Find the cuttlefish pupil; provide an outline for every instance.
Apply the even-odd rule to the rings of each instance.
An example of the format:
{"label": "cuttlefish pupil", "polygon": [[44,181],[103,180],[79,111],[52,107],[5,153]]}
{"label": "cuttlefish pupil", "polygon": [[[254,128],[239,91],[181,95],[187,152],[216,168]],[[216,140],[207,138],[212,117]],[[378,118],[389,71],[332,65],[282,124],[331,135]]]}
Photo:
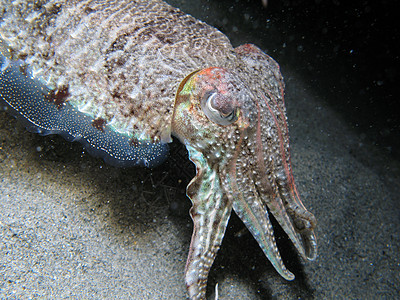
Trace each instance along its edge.
{"label": "cuttlefish pupil", "polygon": [[232,123],[237,120],[238,115],[237,114],[237,108],[232,105],[231,100],[228,96],[223,95],[217,91],[213,91],[205,94],[201,102],[203,111],[210,120],[215,122],[221,125],[228,125]]}

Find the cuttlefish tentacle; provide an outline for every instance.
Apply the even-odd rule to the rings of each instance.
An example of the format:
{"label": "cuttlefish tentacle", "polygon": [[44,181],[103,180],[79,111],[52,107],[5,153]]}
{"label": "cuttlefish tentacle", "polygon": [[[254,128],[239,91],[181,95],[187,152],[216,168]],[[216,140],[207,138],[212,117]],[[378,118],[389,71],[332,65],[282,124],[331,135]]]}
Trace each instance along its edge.
{"label": "cuttlefish tentacle", "polygon": [[[258,170],[257,174],[262,177],[266,167],[274,174],[270,178],[270,185],[277,187],[276,195],[282,200],[275,200],[281,203],[278,209],[274,210],[274,206],[269,204],[265,200],[271,197],[263,197],[264,201],[303,257],[311,260],[315,259],[317,252],[316,240],[313,229],[316,225],[315,217],[311,213],[307,211],[300,199],[293,177],[289,143],[289,135],[284,102],[284,83],[279,66],[271,57],[267,55],[254,45],[246,44],[235,48],[235,51],[245,65],[244,68],[248,70],[246,74],[249,82],[255,82],[255,78],[263,78],[262,82],[252,89],[253,93],[257,95],[257,109],[260,113],[261,119],[258,119],[257,126],[262,126],[261,130],[257,130],[258,138],[257,136],[258,149],[264,149],[264,155],[269,161],[268,165],[261,169],[262,161],[258,160]],[[275,139],[271,139],[270,131]],[[263,139],[260,134],[264,135]],[[262,178],[259,182],[263,182]]]}
{"label": "cuttlefish tentacle", "polygon": [[187,193],[193,203],[190,213],[193,220],[194,226],[185,273],[185,279],[189,294],[192,299],[203,299],[205,296],[208,274],[214,261],[217,252],[221,244],[232,209],[232,205],[221,189],[219,178],[216,170],[211,168],[207,163],[206,159],[201,153],[190,147],[189,146],[190,160],[195,163],[197,167],[196,174],[188,186]]}
{"label": "cuttlefish tentacle", "polygon": [[[225,189],[229,199],[233,201],[233,208],[237,214],[252,234],[259,244],[263,251],[279,274],[287,280],[293,280],[294,276],[284,265],[275,241],[274,232],[266,208],[266,204],[271,207],[272,203],[266,203],[260,196],[260,191],[256,188],[255,181],[255,175],[251,169],[251,161],[247,157],[239,154],[244,153],[249,156],[251,149],[249,152],[243,141],[244,132],[242,132],[238,149],[229,172],[225,174],[221,174],[221,180],[227,188]],[[246,190],[243,190],[242,186],[246,186]],[[269,185],[266,189],[270,190]]]}
{"label": "cuttlefish tentacle", "polygon": [[[274,179],[277,190],[273,196],[264,198],[266,199],[270,198],[276,201],[276,205],[267,204],[270,210],[289,237],[293,242],[295,246],[302,255],[304,257],[308,259],[314,259],[316,254],[315,245],[311,245],[315,242],[314,234],[310,229],[314,228],[316,222],[314,216],[306,210],[300,199],[295,185],[290,162],[290,152],[285,150],[284,144],[285,140],[284,134],[288,133],[285,118],[281,122],[286,126],[280,126],[272,108],[271,105],[275,104],[281,114],[281,117],[284,117],[275,100],[272,98],[270,105],[265,97],[261,94],[261,98],[268,109],[269,115],[276,125],[276,135],[278,138],[280,155],[277,156],[274,167],[276,175]],[[260,145],[261,149],[266,148],[266,145]],[[282,132],[282,129],[286,129],[286,132]]]}

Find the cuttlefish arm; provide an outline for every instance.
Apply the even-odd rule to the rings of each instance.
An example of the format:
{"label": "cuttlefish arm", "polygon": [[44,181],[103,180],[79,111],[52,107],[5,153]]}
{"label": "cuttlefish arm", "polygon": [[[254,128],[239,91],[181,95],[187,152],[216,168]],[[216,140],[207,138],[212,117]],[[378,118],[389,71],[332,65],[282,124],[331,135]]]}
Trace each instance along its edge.
{"label": "cuttlefish arm", "polygon": [[235,70],[215,67],[201,70],[190,74],[178,88],[172,125],[172,131],[188,148],[190,159],[195,163],[197,172],[187,189],[187,194],[194,204],[191,211],[194,227],[185,274],[186,283],[191,299],[205,299],[207,277],[216,254],[221,244],[230,215],[232,207],[257,241],[264,253],[281,276],[288,280],[293,280],[294,276],[284,265],[275,241],[274,233],[269,217],[270,212],[287,234],[301,255],[310,261],[316,257],[316,241],[313,230],[316,223],[314,216],[306,210],[300,200],[294,182],[291,167],[285,109],[283,98],[283,83],[278,66],[272,59],[253,45],[245,45],[235,49],[241,61]]}
{"label": "cuttlefish arm", "polygon": [[193,299],[202,299],[205,294],[209,270],[214,261],[217,252],[221,244],[231,212],[232,206],[231,202],[223,192],[219,181],[219,177],[216,170],[207,165],[207,161],[201,153],[192,148],[188,147],[191,161],[195,163],[197,168],[196,176],[189,184],[187,188],[187,194],[193,203],[190,213],[194,223],[193,231],[185,273],[185,281],[188,288],[189,294]]}

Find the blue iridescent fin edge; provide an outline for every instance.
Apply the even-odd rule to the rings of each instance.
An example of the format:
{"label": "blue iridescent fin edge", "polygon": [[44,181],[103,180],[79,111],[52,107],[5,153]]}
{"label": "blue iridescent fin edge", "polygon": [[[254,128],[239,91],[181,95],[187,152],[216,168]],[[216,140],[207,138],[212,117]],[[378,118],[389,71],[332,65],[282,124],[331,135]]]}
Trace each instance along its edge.
{"label": "blue iridescent fin edge", "polygon": [[27,130],[44,135],[59,134],[68,141],[79,141],[92,156],[103,158],[106,163],[119,167],[142,166],[152,168],[162,163],[168,156],[169,148],[167,144],[140,141],[132,142],[131,138],[112,130],[107,125],[101,130],[93,126],[93,118],[80,112],[67,102],[62,105],[58,106],[46,98],[50,91],[43,83],[26,75],[21,62],[12,60],[0,54],[0,105],[7,107],[8,111],[26,126]]}

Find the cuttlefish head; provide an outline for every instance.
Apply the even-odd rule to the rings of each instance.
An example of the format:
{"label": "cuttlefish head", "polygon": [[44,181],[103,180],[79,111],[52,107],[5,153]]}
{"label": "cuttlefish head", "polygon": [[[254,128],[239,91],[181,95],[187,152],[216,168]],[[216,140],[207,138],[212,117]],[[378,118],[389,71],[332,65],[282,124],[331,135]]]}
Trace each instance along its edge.
{"label": "cuttlefish head", "polygon": [[304,208],[298,196],[291,171],[286,122],[286,118],[279,99],[269,95],[257,94],[246,86],[245,81],[236,74],[224,68],[208,68],[190,74],[181,84],[177,92],[174,115],[172,123],[172,131],[188,149],[191,161],[196,164],[196,175],[187,187],[187,194],[193,203],[190,213],[195,224],[186,266],[185,279],[191,299],[204,299],[208,274],[222,240],[232,208],[245,224],[277,271],[287,280],[292,280],[295,276],[284,266],[275,241],[274,233],[269,217],[271,213],[287,234],[300,254],[307,259],[314,259],[316,255],[316,243],[313,231],[316,222],[314,216]]}

